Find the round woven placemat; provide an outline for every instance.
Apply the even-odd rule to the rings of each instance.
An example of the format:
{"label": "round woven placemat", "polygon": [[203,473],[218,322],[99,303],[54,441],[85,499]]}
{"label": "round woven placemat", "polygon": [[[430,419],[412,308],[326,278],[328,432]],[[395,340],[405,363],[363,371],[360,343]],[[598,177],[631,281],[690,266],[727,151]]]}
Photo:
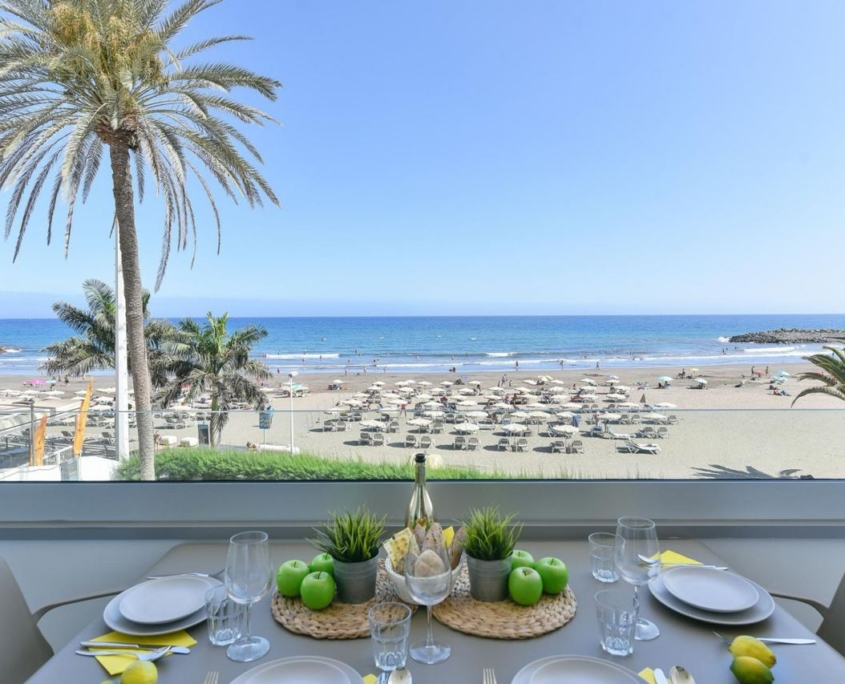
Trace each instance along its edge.
{"label": "round woven placemat", "polygon": [[567,587],[563,593],[557,596],[543,595],[538,603],[533,606],[521,606],[510,600],[498,602],[479,602],[470,596],[468,571],[465,566],[455,583],[451,596],[443,602],[433,607],[433,616],[440,622],[457,631],[482,637],[511,640],[532,638],[558,629],[571,620],[576,612],[577,601],[571,588]]}
{"label": "round woven placemat", "polygon": [[[328,639],[337,640],[363,638],[371,636],[367,615],[368,610],[377,603],[385,601],[400,601],[384,568],[383,559],[378,562],[378,571],[376,587],[376,597],[367,602],[360,604],[343,604],[336,600],[328,607],[320,611],[314,611],[306,607],[299,598],[285,598],[275,591],[271,604],[271,609],[274,619],[289,631],[319,639]],[[417,606],[411,606],[413,611]]]}

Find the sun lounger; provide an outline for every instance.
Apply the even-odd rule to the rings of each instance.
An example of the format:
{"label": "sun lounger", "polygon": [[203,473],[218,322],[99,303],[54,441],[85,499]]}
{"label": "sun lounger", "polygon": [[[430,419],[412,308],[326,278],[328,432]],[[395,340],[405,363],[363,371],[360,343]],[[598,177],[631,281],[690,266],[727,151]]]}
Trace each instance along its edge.
{"label": "sun lounger", "polygon": [[366,445],[373,446],[373,433],[363,431],[359,433],[359,439],[358,441],[359,445]]}
{"label": "sun lounger", "polygon": [[453,449],[457,450],[461,450],[466,449],[467,445],[466,437],[461,436],[456,436],[453,445]]}
{"label": "sun lounger", "polygon": [[573,440],[570,445],[568,451],[570,453],[579,453],[583,454],[584,452],[583,442],[580,440]]}
{"label": "sun lounger", "polygon": [[433,444],[431,436],[427,435],[423,435],[420,439],[420,448],[425,449],[432,448]]}
{"label": "sun lounger", "polygon": [[550,447],[551,453],[565,453],[566,447],[566,442],[558,440],[551,442]]}
{"label": "sun lounger", "polygon": [[506,450],[510,448],[510,442],[508,438],[503,437],[498,440],[497,446],[499,450]]}
{"label": "sun lounger", "polygon": [[658,427],[656,431],[656,436],[659,438],[666,438],[669,436],[669,432],[668,428],[664,427]]}
{"label": "sun lounger", "polygon": [[527,439],[519,438],[516,442],[514,447],[515,451],[526,451],[528,447],[528,443]]}
{"label": "sun lounger", "polygon": [[479,447],[480,443],[477,437],[469,437],[467,441],[467,450],[475,450]]}
{"label": "sun lounger", "polygon": [[372,435],[372,439],[370,445],[373,446],[385,446],[385,437],[383,433],[376,433]]}
{"label": "sun lounger", "polygon": [[659,445],[652,443],[637,443],[630,439],[626,441],[625,447],[629,453],[641,453],[656,454],[660,453],[661,449]]}
{"label": "sun lounger", "polygon": [[412,434],[408,434],[405,439],[404,445],[407,447],[417,447],[418,445],[417,436]]}

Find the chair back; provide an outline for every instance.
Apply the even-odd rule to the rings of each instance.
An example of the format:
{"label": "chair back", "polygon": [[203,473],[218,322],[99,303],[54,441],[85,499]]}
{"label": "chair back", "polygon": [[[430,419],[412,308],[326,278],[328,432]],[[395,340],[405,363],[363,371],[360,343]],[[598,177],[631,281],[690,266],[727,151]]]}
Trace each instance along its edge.
{"label": "chair back", "polygon": [[6,684],[22,684],[44,664],[53,654],[52,649],[38,628],[19,586],[5,560],[0,556],[0,635],[0,663],[2,663],[2,681]]}
{"label": "chair back", "polygon": [[845,655],[845,574],[843,577],[835,593],[828,610],[821,625],[818,630],[818,635],[841,654]]}

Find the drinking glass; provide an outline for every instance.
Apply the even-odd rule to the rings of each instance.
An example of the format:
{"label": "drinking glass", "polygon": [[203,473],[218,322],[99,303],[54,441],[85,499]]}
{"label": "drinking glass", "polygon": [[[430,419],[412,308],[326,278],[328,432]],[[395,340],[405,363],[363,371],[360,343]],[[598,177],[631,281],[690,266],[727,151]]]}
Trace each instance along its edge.
{"label": "drinking glass", "polygon": [[594,595],[600,634],[600,642],[603,649],[612,656],[626,656],[632,653],[634,648],[634,635],[638,617],[639,603],[637,599],[631,601],[630,590],[613,589],[601,590]]}
{"label": "drinking glass", "polygon": [[405,569],[406,586],[411,597],[416,603],[426,606],[427,618],[427,631],[425,640],[411,644],[409,651],[412,658],[418,662],[426,664],[435,664],[446,660],[451,655],[451,648],[449,644],[434,639],[431,620],[432,606],[440,603],[449,596],[452,586],[452,575],[449,557],[444,550],[439,551],[427,550],[415,558],[406,558]]}
{"label": "drinking glass", "polygon": [[241,634],[241,622],[243,615],[243,606],[230,599],[225,585],[219,585],[208,590],[205,594],[207,615],[207,623],[210,642],[216,646],[227,646],[237,641]]}
{"label": "drinking glass", "polygon": [[[660,555],[655,523],[649,519],[632,517],[623,517],[618,520],[616,533],[617,539],[614,548],[614,560],[620,576],[626,581],[634,586],[634,597],[637,601],[640,586],[647,584],[652,577],[656,576],[660,568]],[[659,628],[652,622],[641,617],[637,621],[635,632],[635,640],[652,640],[659,636]]]}
{"label": "drinking glass", "polygon": [[387,684],[391,671],[405,667],[407,652],[407,643],[410,632],[411,609],[406,604],[395,602],[384,602],[376,605],[369,609],[368,615],[375,665],[382,672],[377,680],[377,684]]}
{"label": "drinking glass", "polygon": [[236,534],[231,538],[228,551],[225,579],[225,583],[229,597],[234,601],[245,606],[242,634],[241,638],[227,648],[227,656],[232,660],[238,662],[248,662],[261,658],[269,651],[269,643],[265,638],[251,635],[251,606],[265,595],[271,587],[272,573],[268,535],[263,532],[252,531]]}
{"label": "drinking glass", "polygon": [[588,539],[591,558],[591,571],[594,578],[600,582],[611,583],[616,582],[619,578],[614,559],[614,550],[617,537],[614,533],[597,532],[589,535]]}

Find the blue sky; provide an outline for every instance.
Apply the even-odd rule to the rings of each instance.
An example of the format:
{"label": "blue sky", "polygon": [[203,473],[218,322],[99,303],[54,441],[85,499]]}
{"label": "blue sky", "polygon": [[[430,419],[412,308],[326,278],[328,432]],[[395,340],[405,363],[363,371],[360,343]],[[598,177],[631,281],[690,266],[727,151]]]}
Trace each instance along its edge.
{"label": "blue sky", "polygon": [[[227,0],[193,25],[188,37],[244,32],[256,39],[217,50],[216,56],[271,75],[285,84],[278,101],[261,105],[284,125],[247,131],[265,155],[264,171],[284,206],[253,211],[222,199],[224,230],[221,255],[208,211],[200,209],[199,253],[191,271],[190,253],[173,256],[163,287],[153,300],[154,314],[175,316],[227,310],[233,315],[568,314],[841,312],[843,226],[845,222],[845,47],[838,28],[845,25],[845,4],[839,0],[657,1],[646,3],[482,0],[330,3],[265,0]],[[52,296],[71,297],[87,277],[112,278],[110,178],[104,163],[97,189],[77,217],[68,260],[59,241],[46,248],[44,220],[31,222],[18,263],[11,264],[13,241],[0,242],[0,316],[45,315]],[[138,215],[145,283],[153,285],[160,246],[161,205],[150,195]]]}

